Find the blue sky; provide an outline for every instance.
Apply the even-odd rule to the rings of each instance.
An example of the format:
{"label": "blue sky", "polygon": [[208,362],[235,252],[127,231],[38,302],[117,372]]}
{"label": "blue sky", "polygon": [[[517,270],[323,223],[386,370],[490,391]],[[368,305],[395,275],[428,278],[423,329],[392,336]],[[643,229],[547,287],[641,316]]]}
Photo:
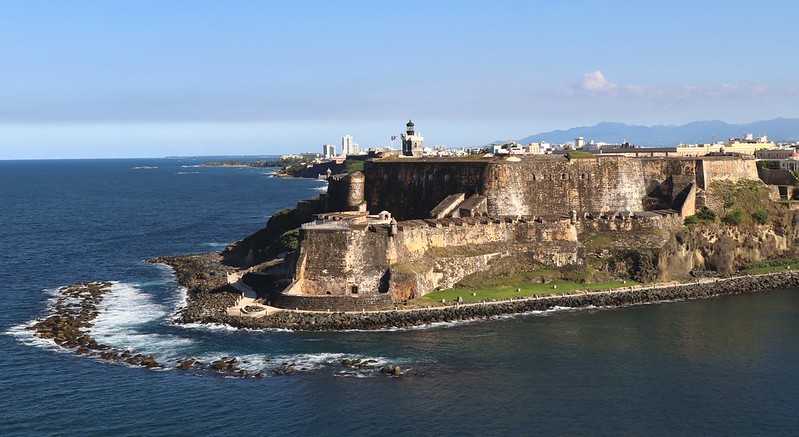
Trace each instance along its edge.
{"label": "blue sky", "polygon": [[553,1],[549,2],[385,2],[127,1],[8,1],[2,2],[0,28],[0,159],[157,156],[216,154],[267,154],[316,149],[349,133],[362,145],[384,144],[411,117],[430,144],[471,145],[553,129],[609,121],[649,124],[668,124],[715,118],[737,123],[775,117],[799,117],[799,59],[794,54],[799,41],[797,2],[680,2]]}

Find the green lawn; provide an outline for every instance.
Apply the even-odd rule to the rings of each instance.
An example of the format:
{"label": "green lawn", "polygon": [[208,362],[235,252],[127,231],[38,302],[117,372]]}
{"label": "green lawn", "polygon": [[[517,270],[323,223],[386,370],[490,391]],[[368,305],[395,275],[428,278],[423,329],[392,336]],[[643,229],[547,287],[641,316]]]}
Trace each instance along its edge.
{"label": "green lawn", "polygon": [[360,160],[346,160],[345,162],[347,173],[353,173],[357,171],[363,172],[364,170],[364,161]]}
{"label": "green lawn", "polygon": [[799,259],[778,259],[776,260],[769,260],[756,263],[745,269],[741,270],[741,273],[750,274],[761,274],[793,270],[799,268]]}
{"label": "green lawn", "polygon": [[559,279],[546,284],[530,282],[511,283],[506,285],[476,288],[456,288],[431,292],[421,298],[421,300],[440,304],[443,298],[447,304],[456,301],[460,295],[464,303],[474,303],[486,300],[504,300],[516,297],[522,297],[545,296],[553,294],[566,294],[581,290],[589,290],[596,291],[638,285],[635,281],[627,280],[625,284],[622,280],[612,280],[587,284]]}

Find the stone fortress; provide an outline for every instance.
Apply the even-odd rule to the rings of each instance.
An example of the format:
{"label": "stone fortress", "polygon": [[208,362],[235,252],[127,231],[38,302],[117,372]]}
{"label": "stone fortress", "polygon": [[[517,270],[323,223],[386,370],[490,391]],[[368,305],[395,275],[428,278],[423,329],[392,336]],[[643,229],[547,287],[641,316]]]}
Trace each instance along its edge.
{"label": "stone fortress", "polygon": [[327,193],[314,200],[301,202],[297,207],[312,219],[301,226],[298,249],[283,267],[290,279],[289,285],[267,298],[273,306],[306,309],[357,309],[378,307],[418,297],[434,290],[450,288],[468,275],[491,270],[497,263],[535,264],[553,267],[580,266],[586,263],[586,244],[598,233],[642,235],[640,245],[664,245],[663,233],[681,227],[684,217],[692,215],[698,208],[714,200],[710,184],[714,181],[759,180],[755,159],[737,156],[665,157],[596,156],[570,159],[567,155],[545,155],[512,157],[428,158],[417,156],[419,146],[411,121],[403,141],[404,156],[366,160],[363,171],[329,176]]}

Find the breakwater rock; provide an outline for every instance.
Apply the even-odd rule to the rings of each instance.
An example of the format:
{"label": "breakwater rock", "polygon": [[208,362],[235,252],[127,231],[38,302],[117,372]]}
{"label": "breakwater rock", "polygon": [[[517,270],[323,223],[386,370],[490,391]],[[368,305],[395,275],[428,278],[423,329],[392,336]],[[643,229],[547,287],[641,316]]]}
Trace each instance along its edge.
{"label": "breakwater rock", "polygon": [[110,291],[113,284],[109,282],[90,282],[75,284],[58,289],[54,304],[51,307],[46,318],[35,323],[27,329],[34,331],[34,335],[44,339],[52,339],[57,345],[81,355],[92,356],[103,360],[150,368],[157,368],[161,366],[152,355],[145,355],[136,353],[129,350],[117,350],[107,345],[99,344],[90,334],[90,328],[94,325],[94,321],[99,314],[98,307],[104,296]]}
{"label": "breakwater rock", "polygon": [[[268,368],[254,367],[251,363],[238,357],[228,356],[203,361],[194,357],[174,358],[162,361],[155,356],[128,349],[120,349],[97,341],[92,335],[92,328],[102,311],[101,304],[107,296],[115,291],[113,282],[89,282],[74,284],[57,289],[44,317],[30,324],[26,329],[38,338],[50,340],[63,350],[100,361],[155,370],[175,370],[192,374],[221,376],[228,378],[262,378],[266,376],[290,375],[307,370],[300,363],[275,361],[280,362],[279,366]],[[393,377],[403,376],[407,373],[396,365],[388,363],[383,364],[375,360],[354,358],[345,358],[339,363],[331,363],[331,367],[343,369],[338,373],[357,375],[381,375]]]}
{"label": "breakwater rock", "polygon": [[445,322],[491,318],[504,315],[550,310],[558,308],[614,307],[679,300],[711,298],[716,296],[758,293],[781,288],[799,287],[799,272],[788,272],[707,280],[685,284],[568,295],[537,298],[523,298],[506,301],[409,310],[362,312],[344,312],[328,313],[318,312],[284,311],[260,318],[235,317],[219,314],[203,318],[202,322],[224,323],[241,328],[278,328],[315,331],[324,330],[367,330],[410,327]]}

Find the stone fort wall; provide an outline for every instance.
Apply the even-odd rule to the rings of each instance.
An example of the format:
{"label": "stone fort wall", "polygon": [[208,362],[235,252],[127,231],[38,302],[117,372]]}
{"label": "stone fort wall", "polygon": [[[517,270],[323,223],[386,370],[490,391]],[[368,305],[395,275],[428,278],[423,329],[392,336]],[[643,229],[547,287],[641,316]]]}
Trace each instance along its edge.
{"label": "stone fort wall", "polygon": [[364,170],[366,182],[366,195],[367,209],[374,213],[386,210],[399,220],[428,218],[431,210],[442,200],[450,194],[463,193],[471,194],[484,191],[484,187],[487,169],[490,164],[489,160],[460,160],[392,159],[369,161],[365,162]]}
{"label": "stone fort wall", "polygon": [[[454,218],[402,221],[392,230],[392,225],[350,225],[334,223],[322,223],[304,227],[301,237],[301,246],[293,283],[283,294],[289,296],[365,298],[364,302],[371,302],[383,295],[394,301],[417,297],[440,287],[450,287],[466,276],[486,269],[493,259],[527,253],[538,262],[555,267],[579,263],[578,230],[609,231],[638,231],[662,229],[682,223],[679,214],[672,212],[651,212],[633,216],[618,214],[581,218],[576,222],[567,217],[552,217]],[[329,305],[329,300],[316,300]]]}
{"label": "stone fort wall", "polygon": [[645,195],[645,186],[640,161],[621,157],[609,157],[589,159],[534,159],[515,161],[499,161],[489,166],[484,194],[487,198],[489,215],[539,215],[561,213],[568,213],[573,210],[579,214],[618,211],[641,211],[643,207],[642,200]]}
{"label": "stone fort wall", "polygon": [[400,220],[428,218],[431,210],[448,195],[460,193],[478,193],[486,197],[488,216],[526,216],[569,213],[573,210],[580,214],[677,208],[692,186],[702,191],[714,180],[758,179],[755,160],[730,157],[679,158],[659,158],[601,157],[568,160],[564,157],[544,156],[515,159],[407,159],[376,160],[365,163],[365,197],[368,210],[374,212],[387,210]]}
{"label": "stone fort wall", "polygon": [[389,270],[394,265],[412,263],[450,256],[465,257],[481,255],[487,252],[507,250],[507,246],[515,244],[532,244],[556,241],[576,242],[577,234],[574,225],[564,218],[547,221],[520,218],[486,219],[465,218],[459,219],[419,220],[399,222],[393,236],[391,225],[353,225],[330,223],[304,226],[301,232],[301,243],[294,277],[296,282],[285,292],[297,295],[309,295],[368,296],[388,292],[391,276]]}

